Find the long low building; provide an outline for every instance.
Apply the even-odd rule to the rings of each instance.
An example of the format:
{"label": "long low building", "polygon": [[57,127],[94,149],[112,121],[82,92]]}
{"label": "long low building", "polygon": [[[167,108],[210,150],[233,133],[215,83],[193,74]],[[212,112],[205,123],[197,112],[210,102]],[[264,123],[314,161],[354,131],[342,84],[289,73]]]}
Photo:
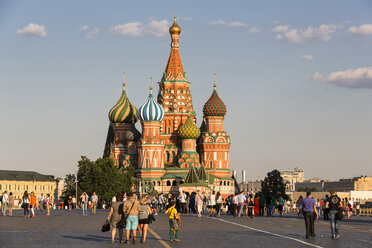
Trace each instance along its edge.
{"label": "long low building", "polygon": [[15,200],[21,199],[25,191],[28,191],[29,193],[34,192],[38,198],[43,192],[43,195],[50,194],[55,204],[57,204],[58,200],[61,195],[63,187],[63,180],[55,177],[51,175],[43,175],[39,173],[32,171],[22,171],[4,170],[0,170],[0,193],[7,191],[8,195],[11,191]]}

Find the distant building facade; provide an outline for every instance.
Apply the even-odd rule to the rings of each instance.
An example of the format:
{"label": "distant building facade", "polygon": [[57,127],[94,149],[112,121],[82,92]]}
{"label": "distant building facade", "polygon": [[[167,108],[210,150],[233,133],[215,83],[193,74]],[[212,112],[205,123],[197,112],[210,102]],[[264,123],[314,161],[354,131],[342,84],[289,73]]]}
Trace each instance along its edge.
{"label": "distant building facade", "polygon": [[261,191],[261,181],[259,180],[255,180],[257,181],[251,181],[244,183],[242,182],[238,184],[239,190],[240,191],[245,191],[247,193],[256,193]]}
{"label": "distant building facade", "polygon": [[354,190],[357,191],[372,191],[372,177],[368,177],[364,176],[359,178],[355,181],[354,182]]}
{"label": "distant building facade", "polygon": [[286,185],[286,192],[291,192],[295,191],[295,184],[299,182],[303,182],[305,181],[304,172],[303,170],[298,168],[294,168],[294,170],[284,170],[280,171],[282,177]]}
{"label": "distant building facade", "polygon": [[54,202],[57,203],[60,196],[61,196],[63,188],[63,179],[58,179],[51,175],[43,175],[39,173],[32,171],[22,171],[4,170],[0,170],[0,191],[2,194],[5,190],[9,193],[12,192],[15,199],[16,200],[22,199],[22,197],[25,191],[28,191],[28,193],[34,192],[37,197],[41,195],[41,193],[45,194],[50,194]]}
{"label": "distant building facade", "polygon": [[338,192],[362,191],[372,191],[372,177],[353,177],[355,178],[347,179],[341,179],[337,181],[327,181],[313,182],[309,181],[299,182],[295,184],[295,190],[297,191],[301,191],[301,189],[306,189],[304,188],[310,189],[314,188],[319,192],[328,192],[332,189]]}

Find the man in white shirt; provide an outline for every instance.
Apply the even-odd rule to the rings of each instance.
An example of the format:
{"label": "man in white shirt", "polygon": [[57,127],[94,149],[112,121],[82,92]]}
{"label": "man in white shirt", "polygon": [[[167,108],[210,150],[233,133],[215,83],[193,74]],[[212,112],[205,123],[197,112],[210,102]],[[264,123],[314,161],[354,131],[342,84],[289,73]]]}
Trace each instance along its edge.
{"label": "man in white shirt", "polygon": [[96,210],[98,201],[98,197],[94,191],[91,197],[92,209],[91,207],[92,211],[92,214],[96,214]]}
{"label": "man in white shirt", "polygon": [[178,198],[180,202],[180,210],[182,211],[179,211],[183,214],[186,214],[186,197],[187,197],[185,193],[182,191],[181,191],[179,196],[178,197]]}
{"label": "man in white shirt", "polygon": [[238,207],[239,211],[238,218],[241,218],[241,216],[243,212],[244,205],[246,198],[244,194],[244,192],[241,192],[238,196],[237,198],[238,202]]}
{"label": "man in white shirt", "polygon": [[232,200],[232,213],[234,216],[235,218],[236,216],[238,205],[238,195],[235,195]]}
{"label": "man in white shirt", "polygon": [[215,191],[214,190],[210,196],[209,201],[209,202],[211,214],[210,215],[211,217],[215,217],[216,215],[215,209],[216,205]]}
{"label": "man in white shirt", "polygon": [[161,214],[164,210],[165,206],[165,200],[163,194],[160,194],[159,199],[158,197],[159,207],[159,211]]}
{"label": "man in white shirt", "polygon": [[42,213],[43,210],[44,202],[44,197],[42,192],[41,195],[38,199],[39,205],[39,209]]}
{"label": "man in white shirt", "polygon": [[5,216],[6,216],[7,204],[8,196],[7,191],[5,191],[2,196],[1,199],[1,203],[2,203],[1,207],[2,215]]}

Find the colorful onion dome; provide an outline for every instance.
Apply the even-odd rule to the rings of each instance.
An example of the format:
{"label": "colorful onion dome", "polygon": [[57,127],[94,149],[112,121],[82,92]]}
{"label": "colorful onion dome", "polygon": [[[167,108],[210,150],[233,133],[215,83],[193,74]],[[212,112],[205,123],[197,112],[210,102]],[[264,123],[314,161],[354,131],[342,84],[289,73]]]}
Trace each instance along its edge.
{"label": "colorful onion dome", "polygon": [[174,21],[173,25],[169,28],[169,32],[172,36],[174,34],[179,35],[181,33],[181,29],[178,25],[176,21],[176,16],[174,16]]}
{"label": "colorful onion dome", "polygon": [[221,117],[225,116],[227,111],[225,105],[218,95],[216,89],[216,84],[214,84],[214,90],[211,96],[207,102],[205,104],[203,108],[203,111],[204,117],[217,117],[215,116]]}
{"label": "colorful onion dome", "polygon": [[135,124],[132,124],[131,128],[127,131],[125,133],[125,137],[127,141],[131,141],[133,142],[138,140],[141,136],[140,132],[136,129]]}
{"label": "colorful onion dome", "polygon": [[136,108],[130,102],[126,94],[125,87],[125,82],[124,80],[122,94],[120,98],[116,104],[110,111],[108,116],[111,123],[136,123],[138,120],[138,112]]}
{"label": "colorful onion dome", "polygon": [[[156,102],[153,98],[152,91],[152,82],[150,82],[150,93],[147,102],[142,105],[139,109],[139,117],[141,121],[162,121],[164,117],[164,110],[160,104]],[[151,77],[149,81],[152,81]]]}
{"label": "colorful onion dome", "polygon": [[183,139],[197,139],[200,135],[200,130],[193,122],[190,116],[191,115],[189,115],[186,121],[183,125],[181,125],[178,131],[179,136]]}

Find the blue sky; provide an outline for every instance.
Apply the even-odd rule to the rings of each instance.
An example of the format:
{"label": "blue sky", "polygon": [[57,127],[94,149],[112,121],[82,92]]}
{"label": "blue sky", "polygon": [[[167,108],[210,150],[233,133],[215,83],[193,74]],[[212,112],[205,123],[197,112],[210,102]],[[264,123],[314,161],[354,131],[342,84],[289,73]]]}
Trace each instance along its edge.
{"label": "blue sky", "polygon": [[249,179],[255,179],[275,168],[280,169],[299,167],[305,170],[305,178],[318,177],[326,179],[345,178],[360,175],[372,175],[372,3],[367,1],[124,1],[0,1],[0,124],[0,169],[33,170],[62,177],[74,171],[81,154],[94,159],[102,156],[108,125],[107,113],[120,97],[122,72],[126,71],[127,93],[132,103],[139,107],[147,98],[150,75],[159,82],[165,67],[170,49],[170,38],[167,30],[177,7],[178,22],[182,29],[180,49],[184,67],[191,84],[191,90],[199,124],[202,116],[202,106],[212,93],[213,73],[217,73],[218,92],[228,108],[224,129],[231,135],[231,168],[238,170],[247,169]]}

